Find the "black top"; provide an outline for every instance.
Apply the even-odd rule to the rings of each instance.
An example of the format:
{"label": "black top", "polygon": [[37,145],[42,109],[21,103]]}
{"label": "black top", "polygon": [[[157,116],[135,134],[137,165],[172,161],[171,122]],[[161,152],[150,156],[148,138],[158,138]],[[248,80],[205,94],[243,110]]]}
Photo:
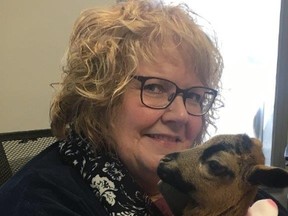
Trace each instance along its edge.
{"label": "black top", "polygon": [[[0,188],[0,215],[3,216],[73,216],[93,216],[108,215],[103,207],[98,200],[88,184],[83,179],[77,170],[61,161],[58,152],[58,143],[56,142],[34,158],[29,162],[7,182]],[[278,204],[279,212],[279,216],[287,216],[288,214],[278,201],[263,191],[259,191],[256,199],[262,199],[271,198]]]}
{"label": "black top", "polygon": [[83,179],[77,170],[63,163],[60,159],[58,151],[58,143],[55,143],[42,152],[29,162],[7,182],[0,188],[0,215],[3,216],[37,216],[81,216],[94,216],[107,215],[105,210],[96,198],[90,187]]}

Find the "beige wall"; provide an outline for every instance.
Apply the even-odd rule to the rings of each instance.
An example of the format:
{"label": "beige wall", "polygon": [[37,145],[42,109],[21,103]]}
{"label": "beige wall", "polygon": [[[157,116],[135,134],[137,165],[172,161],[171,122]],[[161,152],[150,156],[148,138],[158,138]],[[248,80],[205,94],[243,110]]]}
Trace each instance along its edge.
{"label": "beige wall", "polygon": [[66,48],[73,23],[80,12],[85,8],[95,6],[100,7],[113,4],[116,0],[62,0],[58,1],[38,0],[13,1],[7,0],[2,0],[0,8],[0,109],[0,133],[6,132],[49,128],[49,108],[50,100],[53,90],[49,85],[52,82],[58,81],[61,75],[61,60]]}

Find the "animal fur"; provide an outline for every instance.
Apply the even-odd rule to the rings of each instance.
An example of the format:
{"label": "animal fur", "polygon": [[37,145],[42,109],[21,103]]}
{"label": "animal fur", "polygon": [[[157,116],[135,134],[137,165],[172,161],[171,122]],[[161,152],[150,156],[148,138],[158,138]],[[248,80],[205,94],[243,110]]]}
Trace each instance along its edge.
{"label": "animal fur", "polygon": [[161,160],[157,171],[160,178],[159,188],[175,216],[205,216],[244,216],[255,198],[259,185],[282,188],[288,186],[288,173],[284,169],[273,167],[264,166],[264,156],[262,150],[262,145],[258,139],[251,138],[246,135],[218,135],[203,144],[182,152],[173,153],[166,156]]}

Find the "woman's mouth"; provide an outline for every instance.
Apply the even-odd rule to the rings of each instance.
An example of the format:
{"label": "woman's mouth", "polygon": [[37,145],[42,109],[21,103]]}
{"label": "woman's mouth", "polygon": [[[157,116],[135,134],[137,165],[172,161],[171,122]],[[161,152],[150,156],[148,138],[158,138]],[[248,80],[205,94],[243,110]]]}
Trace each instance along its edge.
{"label": "woman's mouth", "polygon": [[181,142],[181,141],[180,137],[174,136],[165,135],[157,134],[146,134],[146,136],[147,136],[154,139],[164,142],[165,142],[172,143],[170,142],[176,143]]}

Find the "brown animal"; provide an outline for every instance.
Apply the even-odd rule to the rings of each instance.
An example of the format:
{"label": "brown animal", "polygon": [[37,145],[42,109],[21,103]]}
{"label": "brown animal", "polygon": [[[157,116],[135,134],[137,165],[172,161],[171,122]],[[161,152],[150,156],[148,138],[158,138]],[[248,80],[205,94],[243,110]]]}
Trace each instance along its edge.
{"label": "brown animal", "polygon": [[264,156],[262,150],[262,145],[258,139],[250,138],[246,135],[218,135],[203,144],[182,152],[173,153],[166,156],[161,160],[157,171],[160,178],[159,188],[175,216],[205,216],[244,216],[255,198],[259,185],[264,185],[270,187],[284,187],[288,186],[288,173],[283,169],[264,165]]}

